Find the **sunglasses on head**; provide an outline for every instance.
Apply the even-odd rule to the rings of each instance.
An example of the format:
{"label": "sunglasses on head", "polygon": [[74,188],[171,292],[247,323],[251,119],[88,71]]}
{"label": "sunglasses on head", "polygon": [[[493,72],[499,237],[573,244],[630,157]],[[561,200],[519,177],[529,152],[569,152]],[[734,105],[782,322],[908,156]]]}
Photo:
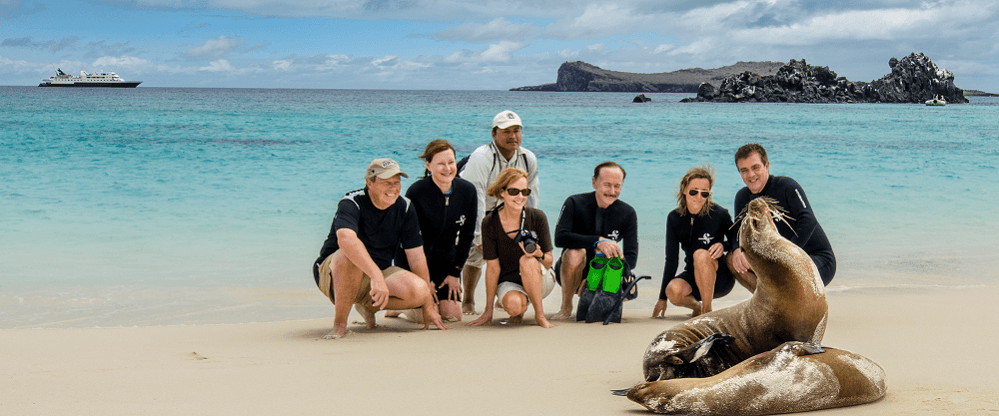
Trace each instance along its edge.
{"label": "sunglasses on head", "polygon": [[707,198],[711,195],[710,191],[692,189],[687,192],[691,196],[696,196],[699,192],[703,198]]}
{"label": "sunglasses on head", "polygon": [[506,192],[511,196],[516,196],[522,193],[525,197],[530,195],[531,191],[530,189],[505,188]]}

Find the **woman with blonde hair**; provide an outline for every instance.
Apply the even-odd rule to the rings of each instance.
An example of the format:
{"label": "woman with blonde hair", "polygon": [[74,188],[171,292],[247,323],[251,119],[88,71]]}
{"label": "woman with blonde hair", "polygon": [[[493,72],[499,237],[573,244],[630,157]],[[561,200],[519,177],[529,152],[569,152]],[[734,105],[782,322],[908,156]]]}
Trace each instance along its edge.
{"label": "woman with blonde hair", "polygon": [[[728,294],[734,286],[735,280],[721,258],[737,237],[737,230],[730,228],[733,223],[730,213],[711,199],[714,179],[714,169],[709,166],[692,168],[682,177],[677,197],[678,207],[668,214],[666,226],[666,259],[659,299],[654,308],[653,317],[664,316],[668,300],[675,305],[692,309],[692,317],[712,311],[712,300]],[[682,248],[685,254],[685,268],[679,275],[675,275],[679,263],[678,252]]]}
{"label": "woman with blonde hair", "polygon": [[483,218],[481,226],[483,256],[486,261],[486,306],[483,314],[469,325],[491,325],[494,301],[510,315],[507,323],[520,323],[529,305],[533,305],[536,323],[543,328],[555,327],[545,317],[542,300],[551,293],[555,285],[551,237],[546,216],[541,210],[526,206],[527,198],[530,194],[527,171],[517,168],[507,168],[502,171],[494,182],[487,190],[488,195],[502,199],[502,204]]}

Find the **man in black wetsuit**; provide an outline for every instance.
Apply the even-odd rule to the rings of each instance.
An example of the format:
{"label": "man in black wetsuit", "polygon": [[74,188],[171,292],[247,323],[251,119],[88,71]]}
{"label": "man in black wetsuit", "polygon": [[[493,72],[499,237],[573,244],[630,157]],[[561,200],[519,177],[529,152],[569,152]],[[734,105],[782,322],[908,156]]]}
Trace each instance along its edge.
{"label": "man in black wetsuit", "polygon": [[[835,275],[836,267],[835,256],[828,239],[818,222],[803,190],[796,181],[788,177],[770,175],[768,158],[765,150],[760,144],[752,143],[740,147],[735,155],[735,162],[746,187],[740,190],[735,197],[736,228],[741,226],[740,215],[751,200],[763,196],[776,200],[779,206],[787,210],[792,223],[774,214],[773,218],[780,234],[803,249],[813,261],[817,267],[824,285],[828,285]],[[733,248],[727,258],[727,265],[740,283],[752,292],[756,289],[756,277],[749,265],[736,239],[733,243]]]}
{"label": "man in black wetsuit", "polygon": [[[615,162],[607,161],[596,166],[592,180],[594,192],[574,195],[567,198],[561,209],[555,231],[555,246],[563,248],[562,255],[555,267],[557,279],[562,287],[562,304],[560,310],[552,319],[559,320],[569,319],[572,315],[573,297],[579,291],[589,263],[598,251],[609,257],[623,257],[632,269],[636,266],[638,257],[637,214],[630,205],[618,199],[626,174],[623,168]],[[624,242],[624,251],[620,246]]]}
{"label": "man in black wetsuit", "polygon": [[[434,299],[416,213],[409,200],[400,196],[402,175],[408,177],[393,159],[375,159],[369,165],[365,175],[366,188],[349,192],[339,201],[330,232],[313,267],[314,276],[317,286],[335,305],[334,328],[325,338],[336,339],[346,335],[347,321],[352,304],[361,315],[370,329],[375,327],[374,313],[380,310],[423,309],[425,322],[432,323],[440,329],[448,329],[442,323]],[[412,272],[391,265],[399,244],[404,248]]]}

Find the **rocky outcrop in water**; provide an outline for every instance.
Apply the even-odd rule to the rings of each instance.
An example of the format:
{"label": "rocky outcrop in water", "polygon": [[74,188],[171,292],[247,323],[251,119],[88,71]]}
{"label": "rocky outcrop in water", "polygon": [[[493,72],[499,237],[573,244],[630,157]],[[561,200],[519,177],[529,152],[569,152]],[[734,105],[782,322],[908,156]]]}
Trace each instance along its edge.
{"label": "rocky outcrop in water", "polygon": [[705,82],[717,85],[727,76],[748,71],[771,74],[784,64],[779,62],[739,62],[734,65],[707,70],[699,68],[687,69],[663,73],[642,74],[606,70],[584,62],[564,62],[558,70],[557,82],[538,86],[514,88],[510,91],[547,91],[570,92],[630,92],[653,93],[696,93],[700,85]]}
{"label": "rocky outcrop in water", "polygon": [[701,84],[696,98],[683,99],[684,102],[756,102],[818,103],[923,103],[938,95],[943,96],[948,103],[967,103],[962,90],[954,85],[954,76],[950,71],[938,67],[927,57],[921,53],[914,53],[901,59],[892,58],[889,62],[892,72],[873,82],[852,82],[825,67],[810,66],[803,60],[799,61],[793,60],[779,69],[776,74],[764,76],[748,71],[724,78],[718,88],[708,84]]}

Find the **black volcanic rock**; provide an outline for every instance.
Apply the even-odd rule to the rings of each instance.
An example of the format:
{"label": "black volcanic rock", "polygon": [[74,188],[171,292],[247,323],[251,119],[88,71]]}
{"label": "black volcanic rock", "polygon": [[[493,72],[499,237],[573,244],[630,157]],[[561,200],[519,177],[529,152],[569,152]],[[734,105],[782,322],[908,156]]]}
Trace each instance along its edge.
{"label": "black volcanic rock", "polygon": [[645,74],[610,71],[580,61],[563,63],[559,69],[556,83],[537,86],[514,88],[510,91],[549,91],[572,92],[630,92],[653,93],[696,93],[702,83],[719,85],[726,76],[747,71],[762,73],[772,73],[784,64],[777,62],[739,62],[734,65],[708,70],[696,68],[663,73]]}
{"label": "black volcanic rock", "polygon": [[792,60],[770,76],[762,76],[749,71],[724,78],[716,92],[712,85],[701,84],[696,98],[685,99],[681,102],[757,102],[824,103],[922,103],[938,95],[943,96],[948,103],[967,103],[962,90],[954,86],[954,75],[945,69],[939,68],[922,53],[914,53],[899,60],[893,57],[888,61],[892,72],[871,83],[849,81],[843,77],[839,77],[827,67],[812,67],[804,61]]}
{"label": "black volcanic rock", "polygon": [[639,94],[633,99],[632,103],[643,103],[650,102],[653,100],[643,94]]}

